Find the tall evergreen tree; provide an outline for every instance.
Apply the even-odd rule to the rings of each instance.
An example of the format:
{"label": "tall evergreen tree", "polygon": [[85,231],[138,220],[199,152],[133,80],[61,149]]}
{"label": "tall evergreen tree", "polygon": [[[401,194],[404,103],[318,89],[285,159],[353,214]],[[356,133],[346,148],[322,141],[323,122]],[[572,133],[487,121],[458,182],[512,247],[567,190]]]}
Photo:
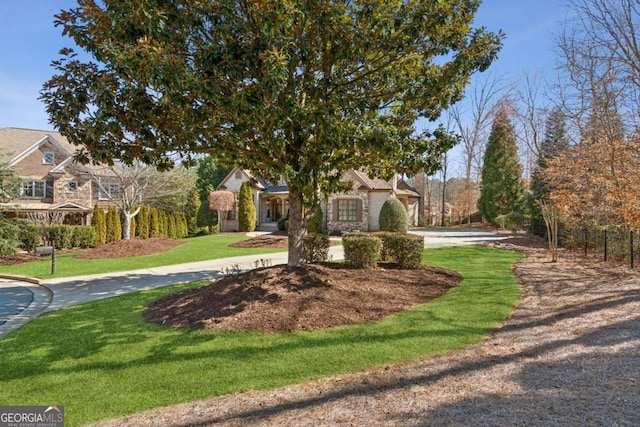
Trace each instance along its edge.
{"label": "tall evergreen tree", "polygon": [[537,202],[541,200],[547,200],[551,190],[550,183],[544,177],[543,171],[547,168],[549,160],[562,154],[569,146],[569,140],[566,128],[566,119],[564,114],[560,107],[556,107],[551,112],[548,117],[546,122],[544,138],[541,144],[538,158],[532,176],[530,188],[530,193],[528,197],[528,208],[530,215],[530,232],[543,237],[546,233],[546,228],[541,209]]}
{"label": "tall evergreen tree", "polygon": [[187,202],[185,206],[185,211],[184,215],[187,223],[188,233],[190,235],[194,235],[198,232],[198,227],[197,222],[198,212],[202,204],[199,194],[197,190],[193,190],[189,195]]}
{"label": "tall evergreen tree", "polygon": [[106,219],[107,226],[106,241],[107,243],[114,242],[118,241],[122,239],[122,227],[119,213],[113,205],[108,208]]}
{"label": "tall evergreen tree", "polygon": [[140,239],[149,239],[149,211],[148,207],[143,205],[138,215],[137,229],[137,233]]}
{"label": "tall evergreen tree", "polygon": [[96,205],[94,208],[94,210],[91,221],[91,225],[95,228],[96,236],[96,242],[98,245],[106,243],[107,229],[107,225],[106,218],[104,210]]}
{"label": "tall evergreen tree", "polygon": [[253,199],[251,190],[252,186],[249,181],[244,181],[241,186],[238,198],[238,229],[242,232],[249,232],[254,231],[256,224],[256,208]]}
{"label": "tall evergreen tree", "polygon": [[152,208],[149,215],[149,237],[160,237],[161,233],[160,216],[158,209]]}
{"label": "tall evergreen tree", "polygon": [[495,225],[499,216],[513,214],[522,214],[524,210],[524,195],[522,179],[522,167],[519,162],[515,131],[505,108],[501,108],[496,115],[489,138],[483,162],[482,173],[482,186],[480,198],[478,204],[479,210],[484,219]]}

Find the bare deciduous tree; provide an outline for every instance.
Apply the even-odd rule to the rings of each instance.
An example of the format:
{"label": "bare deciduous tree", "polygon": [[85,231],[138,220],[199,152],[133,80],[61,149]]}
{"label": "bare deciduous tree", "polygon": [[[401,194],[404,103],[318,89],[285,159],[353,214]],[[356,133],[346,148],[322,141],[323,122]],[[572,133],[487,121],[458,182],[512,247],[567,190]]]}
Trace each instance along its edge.
{"label": "bare deciduous tree", "polygon": [[463,151],[464,173],[465,184],[463,190],[465,194],[461,199],[466,205],[459,208],[468,213],[468,221],[470,221],[470,215],[475,208],[477,198],[473,195],[478,193],[478,178],[481,167],[485,144],[487,140],[498,99],[506,95],[510,90],[510,86],[500,77],[490,73],[486,76],[476,77],[473,85],[468,92],[465,103],[458,103],[451,107],[448,112],[456,131],[460,136]]}
{"label": "bare deciduous tree", "polygon": [[188,194],[195,186],[195,171],[180,167],[164,172],[160,172],[156,168],[137,163],[129,166],[118,164],[111,166],[96,166],[88,168],[97,185],[102,197],[114,202],[123,213],[125,221],[123,223],[123,239],[128,240],[131,236],[131,221],[139,212],[143,204],[150,204],[164,197],[182,194]]}

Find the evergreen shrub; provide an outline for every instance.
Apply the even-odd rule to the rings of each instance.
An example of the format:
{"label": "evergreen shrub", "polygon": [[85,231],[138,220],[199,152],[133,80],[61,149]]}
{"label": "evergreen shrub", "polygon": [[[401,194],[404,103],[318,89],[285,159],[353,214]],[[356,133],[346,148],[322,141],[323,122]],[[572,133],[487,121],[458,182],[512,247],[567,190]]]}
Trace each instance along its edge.
{"label": "evergreen shrub", "polygon": [[305,262],[310,263],[314,263],[329,262],[329,256],[330,240],[328,234],[312,233],[306,235],[303,237],[304,255]]}
{"label": "evergreen shrub", "polygon": [[54,245],[56,249],[68,249],[72,248],[72,226],[55,224],[46,227],[46,233],[50,244]]}
{"label": "evergreen shrub", "polygon": [[42,242],[42,235],[43,229],[41,225],[35,224],[20,224],[19,226],[18,239],[20,243],[20,247],[24,250],[31,253],[35,252],[35,247],[40,245]]}
{"label": "evergreen shrub", "polygon": [[375,236],[365,233],[349,233],[343,235],[343,244],[346,264],[358,268],[372,268],[376,266],[377,259],[379,258],[382,245],[381,239]]}
{"label": "evergreen shrub", "polygon": [[251,232],[255,230],[257,220],[256,213],[256,208],[254,203],[251,189],[251,185],[249,181],[244,181],[241,186],[238,198],[238,229],[242,232]]}
{"label": "evergreen shrub", "polygon": [[72,247],[79,248],[91,248],[96,247],[97,243],[97,238],[95,228],[91,226],[74,226],[72,228],[71,243]]}
{"label": "evergreen shrub", "polygon": [[277,222],[277,227],[279,231],[284,231],[286,230],[285,223],[286,222],[288,221],[288,217],[281,217]]}
{"label": "evergreen shrub", "polygon": [[401,202],[396,198],[389,198],[384,203],[381,209],[379,219],[379,225],[380,231],[385,231],[397,233],[406,233],[408,229],[408,219],[406,210]]}
{"label": "evergreen shrub", "polygon": [[388,257],[396,262],[400,267],[407,268],[418,268],[421,264],[424,247],[424,237],[411,234],[389,233],[383,238],[384,251]]}

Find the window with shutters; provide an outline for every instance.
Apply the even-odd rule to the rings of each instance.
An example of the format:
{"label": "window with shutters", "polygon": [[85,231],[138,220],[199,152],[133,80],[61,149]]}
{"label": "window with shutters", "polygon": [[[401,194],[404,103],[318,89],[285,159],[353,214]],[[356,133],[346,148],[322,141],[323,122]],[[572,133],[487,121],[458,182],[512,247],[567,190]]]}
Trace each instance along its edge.
{"label": "window with shutters", "polygon": [[351,222],[356,222],[358,214],[357,207],[357,199],[339,199],[337,202],[337,210],[338,214],[337,217],[338,221]]}

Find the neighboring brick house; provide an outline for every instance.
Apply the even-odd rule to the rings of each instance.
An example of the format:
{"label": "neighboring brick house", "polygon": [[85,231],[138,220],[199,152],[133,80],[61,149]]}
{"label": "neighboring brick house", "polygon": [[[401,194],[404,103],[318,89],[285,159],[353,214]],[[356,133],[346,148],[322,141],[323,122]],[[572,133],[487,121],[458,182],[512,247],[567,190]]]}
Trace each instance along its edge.
{"label": "neighboring brick house", "polygon": [[15,175],[22,180],[19,197],[7,203],[0,203],[0,208],[6,217],[25,217],[50,222],[59,222],[76,225],[88,224],[95,205],[110,205],[110,195],[120,190],[120,185],[114,182],[104,182],[99,186],[89,166],[79,165],[73,161],[73,155],[77,148],[58,132],[13,128],[0,128],[0,161],[7,163],[13,167]]}
{"label": "neighboring brick house", "polygon": [[[417,225],[418,219],[420,195],[402,180],[398,179],[397,184],[394,189],[393,182],[372,178],[362,171],[349,170],[343,174],[342,180],[353,183],[352,191],[331,195],[327,201],[321,205],[324,215],[324,229],[332,231],[374,231],[379,229],[379,214],[383,203],[395,193],[397,198],[401,201],[407,210],[410,225]],[[256,206],[258,227],[264,230],[275,229],[277,220],[288,215],[288,189],[285,183],[281,181],[273,184],[252,175],[251,171],[234,168],[222,181],[217,189],[231,191],[237,196],[242,182],[250,180],[253,184],[253,198]],[[237,221],[232,219],[225,222],[225,231],[232,231],[237,229]]]}

